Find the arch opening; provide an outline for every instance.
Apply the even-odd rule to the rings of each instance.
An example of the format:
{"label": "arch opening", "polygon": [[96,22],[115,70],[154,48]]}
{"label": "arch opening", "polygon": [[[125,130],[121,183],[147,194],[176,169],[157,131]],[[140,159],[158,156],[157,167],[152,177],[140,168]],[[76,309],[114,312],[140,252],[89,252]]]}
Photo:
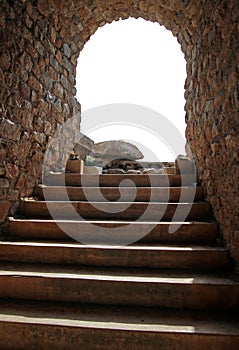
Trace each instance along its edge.
{"label": "arch opening", "polygon": [[[130,18],[108,24],[98,29],[85,46],[78,59],[76,80],[77,98],[81,104],[82,112],[81,129],[84,134],[88,132],[87,118],[84,118],[84,112],[91,108],[112,103],[126,103],[139,105],[152,109],[167,118],[178,130],[181,136],[185,139],[184,85],[186,77],[186,63],[179,44],[171,32],[157,23],[149,22],[141,18]],[[112,139],[125,139],[130,140],[134,134],[133,143],[144,149],[145,161],[174,161],[175,156],[165,143],[151,135],[144,130],[140,130],[131,126],[108,125],[94,131],[88,135],[96,142],[106,141]],[[133,122],[134,118],[129,118],[129,123]],[[143,140],[146,147],[142,145]]]}

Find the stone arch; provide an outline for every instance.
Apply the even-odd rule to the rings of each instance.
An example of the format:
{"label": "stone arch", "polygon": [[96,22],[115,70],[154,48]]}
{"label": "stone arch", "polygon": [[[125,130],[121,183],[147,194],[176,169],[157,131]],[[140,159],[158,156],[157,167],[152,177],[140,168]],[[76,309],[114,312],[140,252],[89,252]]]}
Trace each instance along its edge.
{"label": "stone arch", "polygon": [[72,57],[76,62],[85,44],[96,31],[98,28],[111,23],[120,19],[127,19],[131,17],[136,18],[142,18],[148,21],[159,23],[172,32],[173,35],[176,36],[181,48],[187,62],[187,67],[188,75],[191,74],[191,66],[192,66],[190,50],[193,44],[191,32],[195,31],[197,19],[195,8],[190,4],[186,4],[182,1],[175,1],[167,5],[164,0],[155,2],[151,1],[117,1],[113,0],[108,2],[94,1],[86,1],[79,4],[76,3],[66,2],[62,8],[59,8],[59,19],[63,23],[72,23],[70,27],[60,24],[62,36],[69,43],[74,43],[74,48],[78,47],[75,53]]}
{"label": "stone arch", "polygon": [[41,172],[39,165],[42,161],[46,145],[57,128],[81,108],[75,98],[75,79],[77,58],[85,43],[98,28],[119,18],[140,17],[163,25],[177,37],[187,62],[187,79],[185,84],[186,114],[187,127],[186,136],[196,162],[198,172],[208,199],[212,205],[216,219],[220,223],[223,237],[227,242],[234,259],[239,262],[238,235],[239,230],[238,183],[235,179],[239,175],[238,156],[238,106],[239,102],[238,81],[238,29],[239,5],[237,0],[206,1],[160,0],[85,0],[81,1],[69,0],[62,2],[55,0],[28,0],[12,1],[2,0],[0,6],[1,43],[0,74],[2,87],[0,99],[2,116],[1,123],[1,153],[3,160],[0,166],[3,191],[2,198],[14,206],[20,196],[30,194]]}

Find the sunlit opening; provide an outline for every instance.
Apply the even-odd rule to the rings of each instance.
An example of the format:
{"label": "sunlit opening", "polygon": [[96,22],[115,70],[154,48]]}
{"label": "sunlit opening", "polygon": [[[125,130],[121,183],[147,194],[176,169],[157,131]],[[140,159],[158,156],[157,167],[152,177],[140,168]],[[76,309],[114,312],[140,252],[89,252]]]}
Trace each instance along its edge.
{"label": "sunlit opening", "polygon": [[[77,98],[81,104],[83,114],[81,128],[83,134],[87,129],[87,120],[84,116],[84,112],[94,107],[114,103],[130,103],[148,107],[158,112],[171,121],[183,136],[185,135],[184,86],[186,75],[186,63],[179,44],[171,32],[158,24],[139,19],[131,19],[115,22],[106,25],[98,30],[86,44],[78,60],[76,89],[77,87]],[[128,135],[139,134],[139,132],[134,133],[125,127],[108,126],[87,135],[97,142],[115,139],[129,140]],[[153,151],[161,149],[161,161],[173,160],[174,156],[160,140],[156,142],[151,136],[147,134],[134,135],[135,143],[143,139],[145,146]],[[146,161],[154,161],[157,159],[150,157],[150,152],[144,156]]]}

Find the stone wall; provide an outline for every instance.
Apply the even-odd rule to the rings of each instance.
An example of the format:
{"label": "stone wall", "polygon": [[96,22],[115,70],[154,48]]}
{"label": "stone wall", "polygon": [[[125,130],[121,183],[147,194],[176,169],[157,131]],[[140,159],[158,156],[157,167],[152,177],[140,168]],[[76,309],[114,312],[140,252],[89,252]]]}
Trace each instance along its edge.
{"label": "stone wall", "polygon": [[[0,6],[0,23],[1,27],[0,56],[0,109],[1,113],[0,128],[0,200],[6,200],[10,202],[13,210],[16,209],[14,205],[20,197],[30,195],[35,184],[41,178],[42,164],[46,145],[51,141],[54,146],[57,140],[51,139],[55,133],[68,118],[77,113],[80,108],[74,97],[75,91],[76,59],[74,55],[78,50],[73,43],[66,43],[59,33],[59,25],[57,16],[44,8],[45,1],[41,3],[36,1],[8,1],[2,0]],[[59,158],[59,148],[55,146],[56,158]]]}
{"label": "stone wall", "polygon": [[185,96],[187,100],[186,107],[187,139],[190,143],[206,195],[212,206],[215,218],[219,222],[222,236],[225,239],[235,261],[239,262],[239,130],[239,34],[239,1],[207,1],[204,7],[203,16],[200,22],[195,44],[192,49],[193,70],[188,70],[187,91]]}
{"label": "stone wall", "polygon": [[[10,1],[2,0],[0,6],[1,43],[0,72],[1,95],[0,100],[1,115],[0,170],[0,200],[6,200],[13,204],[22,196],[29,195],[40,176],[42,160],[46,146],[56,130],[60,130],[63,123],[79,111],[80,107],[75,98],[75,79],[77,59],[85,43],[98,28],[119,18],[140,17],[163,25],[177,37],[187,62],[187,79],[185,85],[187,136],[207,198],[212,205],[214,214],[220,225],[221,233],[228,245],[235,262],[239,263],[239,227],[238,180],[239,176],[238,151],[238,55],[239,5],[238,0],[176,0],[172,1],[160,0],[87,0],[81,1],[67,0],[63,1],[53,0],[26,0]],[[57,140],[50,140],[56,151],[56,159],[60,157]],[[69,125],[66,141],[75,132]]]}

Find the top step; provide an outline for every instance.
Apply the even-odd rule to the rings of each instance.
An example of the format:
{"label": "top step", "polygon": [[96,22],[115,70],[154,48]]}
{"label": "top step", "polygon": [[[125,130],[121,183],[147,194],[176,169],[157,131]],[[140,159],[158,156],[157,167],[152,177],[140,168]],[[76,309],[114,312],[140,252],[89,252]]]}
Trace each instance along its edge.
{"label": "top step", "polygon": [[73,173],[53,173],[44,181],[44,185],[49,185],[60,186],[64,185],[69,186],[98,187],[96,186],[111,187],[115,187],[121,185],[124,187],[130,187],[134,186],[141,187],[168,187],[189,186],[195,184],[197,180],[196,179],[195,175],[191,174],[155,174],[146,175],[122,174],[112,175],[107,174],[99,175],[84,175]]}

